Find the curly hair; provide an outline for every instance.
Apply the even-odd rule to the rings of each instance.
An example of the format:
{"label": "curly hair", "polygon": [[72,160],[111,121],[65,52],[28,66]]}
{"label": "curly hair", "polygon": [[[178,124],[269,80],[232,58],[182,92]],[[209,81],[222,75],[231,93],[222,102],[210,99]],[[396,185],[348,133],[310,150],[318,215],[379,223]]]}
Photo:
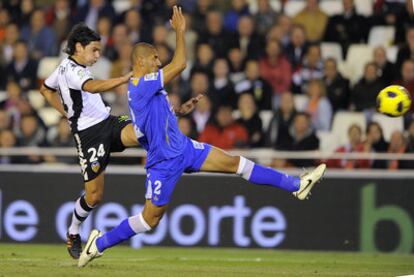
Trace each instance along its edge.
{"label": "curly hair", "polygon": [[81,23],[76,24],[72,29],[68,36],[66,48],[65,47],[64,52],[70,55],[72,55],[75,53],[76,47],[75,47],[78,42],[84,47],[88,45],[90,43],[94,41],[100,41],[101,39],[99,34],[88,27],[85,23],[81,22]]}

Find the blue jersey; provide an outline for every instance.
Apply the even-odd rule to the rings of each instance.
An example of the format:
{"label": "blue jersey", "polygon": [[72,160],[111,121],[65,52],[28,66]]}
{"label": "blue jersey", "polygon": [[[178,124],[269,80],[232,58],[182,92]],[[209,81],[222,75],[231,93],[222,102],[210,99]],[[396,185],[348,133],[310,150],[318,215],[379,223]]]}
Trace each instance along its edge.
{"label": "blue jersey", "polygon": [[182,153],[187,142],[186,136],[182,134],[179,129],[176,117],[173,108],[168,99],[167,93],[163,87],[163,74],[161,69],[157,72],[151,73],[137,79],[132,78],[129,83],[128,90],[128,98],[131,117],[136,135],[140,144],[147,150],[147,158],[146,169],[158,162],[176,157]]}

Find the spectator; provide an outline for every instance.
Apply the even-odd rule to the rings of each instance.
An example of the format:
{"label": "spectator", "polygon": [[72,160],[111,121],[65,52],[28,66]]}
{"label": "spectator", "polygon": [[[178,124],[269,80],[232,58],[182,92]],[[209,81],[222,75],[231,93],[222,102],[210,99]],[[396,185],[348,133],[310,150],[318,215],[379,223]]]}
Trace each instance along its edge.
{"label": "spectator", "polygon": [[[18,137],[19,145],[24,146],[28,146],[37,147],[46,146],[45,130],[39,125],[37,118],[33,115],[26,115],[21,118],[20,124],[20,128],[18,133]],[[25,163],[40,163],[44,161],[43,157],[36,155],[32,155],[25,157]]]}
{"label": "spectator", "polygon": [[345,79],[337,69],[337,61],[333,58],[329,58],[325,60],[324,67],[324,76],[323,81],[325,85],[328,98],[331,104],[334,113],[339,110],[345,110],[348,108],[349,104],[350,93],[349,80]]}
{"label": "spectator", "polygon": [[241,48],[233,48],[231,49],[230,49],[228,54],[228,58],[230,62],[230,80],[235,84],[239,82],[245,78],[244,68],[244,64],[245,58],[242,53],[240,49]]}
{"label": "spectator", "polygon": [[5,34],[5,30],[7,26],[10,22],[10,15],[7,9],[4,9],[0,8],[0,44],[3,42]]}
{"label": "spectator", "polygon": [[[309,115],[305,113],[300,112],[295,115],[292,128],[290,130],[290,138],[285,145],[281,145],[279,149],[281,150],[294,151],[304,151],[317,150],[319,147],[319,140],[312,129],[311,124],[311,120]],[[301,167],[314,166],[316,160],[310,159],[292,159],[287,161],[287,165],[292,165],[296,167]]]}
{"label": "spectator", "polygon": [[166,26],[161,24],[159,24],[154,26],[152,34],[152,42],[154,45],[161,44],[165,44],[167,43],[167,39],[168,31]]}
{"label": "spectator", "polygon": [[323,63],[320,46],[316,44],[310,46],[307,50],[306,56],[303,62],[294,72],[292,76],[292,91],[299,94],[305,92],[307,84],[310,80],[315,79],[319,80],[323,79],[324,74],[323,73]]}
{"label": "spectator", "polygon": [[237,97],[234,88],[234,84],[230,81],[229,76],[229,68],[228,63],[224,58],[220,58],[215,60],[213,69],[214,73],[214,77],[211,83],[209,92],[209,96],[211,99],[214,107],[221,105],[229,105],[236,109],[237,101]]}
{"label": "spectator", "polygon": [[37,80],[37,71],[38,63],[34,60],[30,58],[27,45],[23,40],[18,40],[14,45],[13,54],[13,58],[12,62],[8,64],[6,68],[5,75],[7,81],[13,80],[19,84],[23,91],[27,91],[31,89],[35,89],[38,87]]}
{"label": "spectator", "polygon": [[306,32],[303,26],[299,25],[294,25],[291,30],[290,41],[286,47],[284,52],[292,67],[292,71],[299,67],[302,63],[304,57],[307,50],[307,41]]}
{"label": "spectator", "polygon": [[373,61],[376,65],[379,71],[379,77],[384,84],[391,84],[396,78],[395,74],[396,70],[394,64],[390,62],[387,58],[385,49],[383,46],[379,46],[374,49],[373,56]]}
{"label": "spectator", "polygon": [[16,22],[19,22],[19,25],[22,26],[29,25],[30,23],[31,17],[35,9],[35,4],[33,0],[21,0],[23,1],[18,1],[16,2],[20,2],[19,13]]}
{"label": "spectator", "polygon": [[88,27],[94,30],[96,30],[98,18],[104,16],[108,17],[112,19],[112,22],[115,18],[115,11],[111,3],[105,0],[92,0],[88,1],[85,1],[83,5],[77,8],[77,13],[75,19],[75,23],[81,22],[81,21],[85,22]]}
{"label": "spectator", "polygon": [[170,49],[166,43],[161,43],[163,44],[156,44],[155,46],[158,53],[159,58],[162,65],[163,66],[167,64],[171,61],[173,52],[172,49]]}
{"label": "spectator", "polygon": [[192,120],[195,124],[197,133],[201,133],[205,128],[205,127],[210,120],[210,118],[212,114],[211,102],[208,96],[204,96],[198,103],[195,108],[191,115]]}
{"label": "spectator", "polygon": [[400,47],[397,55],[397,59],[396,64],[397,68],[401,69],[403,62],[408,59],[414,60],[414,26],[412,26],[407,29],[406,34],[406,42]]}
{"label": "spectator", "polygon": [[70,30],[73,25],[73,18],[74,14],[72,13],[69,0],[56,0],[52,6],[48,9],[45,15],[45,19],[47,26],[52,27],[53,31],[56,35],[56,42],[59,46],[65,39]]}
{"label": "spectator", "polygon": [[248,93],[244,93],[239,96],[238,102],[238,109],[240,113],[240,117],[237,122],[244,126],[248,133],[248,146],[252,148],[253,147],[263,147],[264,143],[263,124],[256,106],[254,99],[252,95]]}
{"label": "spectator", "polygon": [[[0,128],[0,150],[1,148],[5,149],[15,147],[17,146],[17,140],[14,134],[11,130],[7,129],[1,130]],[[14,164],[22,162],[22,159],[17,156],[9,156],[1,155],[0,158],[0,164]]]}
{"label": "spectator", "polygon": [[255,32],[255,28],[253,18],[250,16],[242,16],[239,20],[238,26],[237,39],[238,45],[243,55],[247,59],[257,59],[261,56],[263,51],[262,46],[264,44],[263,40],[261,36]]}
{"label": "spectator", "polygon": [[227,31],[231,33],[235,33],[237,30],[238,22],[240,18],[240,17],[245,16],[250,14],[249,9],[249,7],[245,0],[231,0],[231,7],[227,12],[224,17],[224,27]]}
{"label": "spectator", "polygon": [[40,9],[37,9],[32,12],[30,24],[23,27],[21,31],[21,38],[25,40],[28,44],[29,53],[33,59],[38,60],[45,56],[53,56],[57,54],[57,39],[55,34],[53,30],[45,24],[45,15],[44,11]]}
{"label": "spectator", "polygon": [[148,39],[148,35],[146,36],[145,37],[144,30],[141,15],[138,10],[134,9],[130,9],[125,13],[124,24],[126,25],[128,32],[129,36],[129,40],[134,44]]}
{"label": "spectator", "polygon": [[294,100],[292,92],[286,92],[281,96],[279,109],[275,110],[266,133],[266,146],[272,147],[276,149],[281,149],[290,142],[291,138],[289,131],[292,125],[296,112],[294,104]]}
{"label": "spectator", "polygon": [[274,11],[271,5],[269,0],[256,0],[257,4],[258,10],[254,16],[255,25],[258,33],[262,36],[265,36],[273,24],[278,21],[280,14]]}
{"label": "spectator", "polygon": [[97,26],[97,31],[100,36],[101,40],[101,53],[106,53],[106,49],[112,44],[112,40],[111,36],[112,32],[112,23],[110,18],[105,16],[103,16],[98,19]]}
{"label": "spectator", "polygon": [[202,71],[205,72],[210,80],[213,76],[213,73],[211,69],[212,69],[214,61],[214,52],[210,45],[205,43],[202,44],[199,44],[197,48],[197,54],[195,62],[191,70],[191,76],[194,72],[198,71]]}
{"label": "spectator", "polygon": [[305,110],[310,115],[312,123],[314,129],[318,131],[329,131],[332,118],[332,108],[330,103],[326,96],[326,89],[322,81],[318,80],[311,80],[308,85],[307,94],[309,98],[308,99]]}
{"label": "spectator", "polygon": [[123,24],[119,24],[115,25],[112,31],[112,35],[110,41],[112,42],[105,48],[105,52],[103,54],[105,57],[112,61],[116,60],[118,58],[119,52],[122,46],[123,45],[128,43],[131,44],[131,42],[129,38],[127,27]]}
{"label": "spectator", "polygon": [[281,94],[290,89],[292,69],[288,61],[284,56],[282,52],[281,46],[279,42],[274,40],[269,40],[271,41],[267,41],[266,48],[266,56],[261,59],[259,64],[260,74],[262,78],[268,82],[272,86],[273,94],[273,107],[277,107]]}
{"label": "spectator", "polygon": [[211,0],[198,0],[197,2],[197,6],[194,13],[192,15],[193,27],[194,29],[197,33],[199,35],[203,34],[206,30],[206,20],[208,11],[214,9],[214,7]]}
{"label": "spectator", "polygon": [[206,29],[198,38],[197,44],[206,44],[210,45],[213,51],[217,57],[224,57],[227,55],[228,51],[231,47],[235,45],[235,43],[231,36],[228,32],[224,30],[223,25],[223,20],[222,15],[219,11],[214,10],[207,12],[206,23]]}
{"label": "spectator", "polygon": [[394,131],[391,136],[389,145],[388,149],[388,153],[390,153],[395,154],[395,158],[393,160],[389,160],[388,163],[387,169],[390,170],[397,170],[403,167],[404,163],[403,161],[398,160],[398,157],[406,152],[406,142],[403,133],[400,131]]}
{"label": "spectator", "polygon": [[[370,122],[367,127],[366,132],[366,138],[364,143],[365,151],[366,152],[374,152],[378,153],[387,152],[388,148],[388,144],[384,139],[382,127],[376,122]],[[371,167],[374,168],[386,168],[386,161],[384,160],[374,160],[372,163]]]}
{"label": "spectator", "polygon": [[191,90],[188,94],[181,97],[183,101],[184,102],[188,100],[192,97],[196,97],[200,94],[205,94],[209,92],[209,81],[208,77],[206,73],[202,71],[197,71],[199,72],[194,72],[194,73],[191,78],[190,85],[190,90]]}
{"label": "spectator", "polygon": [[330,18],[328,22],[325,34],[325,41],[333,42],[337,42],[341,44],[344,56],[346,56],[347,50],[350,45],[354,43],[361,43],[366,42],[367,37],[369,29],[369,25],[365,17],[358,14],[355,9],[354,0],[342,0],[344,12],[341,14],[335,15]]}
{"label": "spectator", "polygon": [[11,118],[9,114],[2,108],[0,110],[0,131],[6,130],[7,129],[11,129],[12,125],[11,122]]}
{"label": "spectator", "polygon": [[198,136],[198,134],[196,130],[195,124],[192,120],[191,117],[183,116],[185,117],[180,117],[178,120],[178,126],[181,132],[188,137],[195,140]]}
{"label": "spectator", "polygon": [[305,8],[301,11],[293,18],[293,23],[303,25],[306,31],[309,41],[314,42],[319,42],[323,37],[328,20],[328,16],[319,8],[318,0],[306,0],[306,4]]}
{"label": "spectator", "polygon": [[247,92],[252,94],[259,110],[272,110],[272,97],[273,93],[272,88],[267,81],[260,77],[259,63],[255,60],[250,60],[246,62],[245,72],[246,78],[238,83],[235,88],[237,94]]}
{"label": "spectator", "polygon": [[375,111],[376,107],[376,98],[378,93],[384,86],[384,85],[378,76],[378,71],[377,67],[374,62],[370,62],[365,65],[363,78],[361,78],[355,86],[353,91],[351,95],[351,109],[358,111],[362,111],[366,112],[368,116]]}
{"label": "spectator", "polygon": [[[71,133],[67,119],[62,117],[59,121],[57,125],[54,130],[54,132],[57,132],[49,142],[49,146],[54,147],[71,147],[75,146],[75,142]],[[49,156],[48,158],[48,162],[52,162],[65,163],[73,164],[77,162],[78,159],[76,157],[66,156],[68,157],[62,156],[53,157],[55,156]]]}
{"label": "spectator", "polygon": [[[410,94],[412,99],[414,99],[414,60],[409,59],[404,61],[401,68],[401,79],[395,82],[395,83],[404,87],[408,90]],[[411,105],[410,111],[414,113],[414,100]]]}
{"label": "spectator", "polygon": [[0,109],[5,111],[8,115],[9,119],[9,126],[7,127],[17,127],[19,124],[21,115],[20,111],[20,107],[22,100],[22,96],[21,89],[17,83],[13,81],[9,81],[6,87],[7,97],[4,101],[0,102]]}
{"label": "spectator", "polygon": [[[406,153],[410,153],[410,154],[414,153],[414,121],[411,121],[409,125],[408,124],[406,143]],[[412,160],[401,160],[399,165],[400,167],[405,169],[407,168],[411,169],[414,169],[414,161]]]}
{"label": "spectator", "polygon": [[232,110],[231,106],[219,106],[216,114],[214,123],[208,123],[204,130],[201,133],[198,139],[200,142],[204,142],[219,147],[223,149],[230,149],[243,147],[247,146],[248,142],[248,133],[246,129],[240,124],[234,121],[232,114]]}
{"label": "spectator", "polygon": [[[346,144],[336,149],[334,153],[361,153],[365,152],[365,148],[362,139],[362,130],[359,124],[352,124],[348,129],[348,139],[350,141]],[[341,168],[349,170],[356,169],[360,169],[369,168],[370,164],[369,160],[355,159],[356,160],[350,159],[332,159],[327,162],[327,167],[337,168]]]}
{"label": "spectator", "polygon": [[13,53],[14,45],[18,40],[20,35],[20,31],[16,23],[11,23],[6,26],[5,30],[4,39],[2,43],[0,45],[0,65],[6,65],[12,61],[13,57]]}

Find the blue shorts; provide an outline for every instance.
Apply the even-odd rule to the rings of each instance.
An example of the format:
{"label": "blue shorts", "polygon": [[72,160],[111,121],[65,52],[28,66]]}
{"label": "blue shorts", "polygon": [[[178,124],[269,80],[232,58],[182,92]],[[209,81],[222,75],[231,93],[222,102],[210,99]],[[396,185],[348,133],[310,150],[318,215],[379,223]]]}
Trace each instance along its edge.
{"label": "blue shorts", "polygon": [[188,139],[186,145],[182,154],[174,158],[162,161],[147,169],[146,192],[145,199],[151,199],[152,203],[158,206],[162,206],[169,203],[172,193],[173,192],[177,182],[184,172],[189,173],[194,172],[198,172],[206,159],[211,149],[211,145]]}

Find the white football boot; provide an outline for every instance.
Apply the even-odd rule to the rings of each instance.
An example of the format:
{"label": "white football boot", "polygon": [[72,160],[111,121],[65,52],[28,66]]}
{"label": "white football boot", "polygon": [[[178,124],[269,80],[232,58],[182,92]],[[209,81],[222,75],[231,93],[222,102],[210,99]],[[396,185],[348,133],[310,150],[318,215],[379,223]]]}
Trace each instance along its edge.
{"label": "white football boot", "polygon": [[307,199],[313,186],[318,182],[320,181],[324,174],[326,170],[326,164],[321,163],[318,167],[317,167],[313,170],[309,172],[306,172],[300,176],[300,187],[298,191],[294,192],[293,193],[294,196],[300,200],[302,200]]}
{"label": "white football boot", "polygon": [[87,242],[84,249],[81,254],[79,258],[78,265],[78,267],[82,267],[86,266],[89,262],[96,258],[98,258],[102,256],[104,254],[99,252],[96,243],[97,238],[101,236],[102,234],[101,232],[95,229],[93,230],[92,230],[90,234]]}

